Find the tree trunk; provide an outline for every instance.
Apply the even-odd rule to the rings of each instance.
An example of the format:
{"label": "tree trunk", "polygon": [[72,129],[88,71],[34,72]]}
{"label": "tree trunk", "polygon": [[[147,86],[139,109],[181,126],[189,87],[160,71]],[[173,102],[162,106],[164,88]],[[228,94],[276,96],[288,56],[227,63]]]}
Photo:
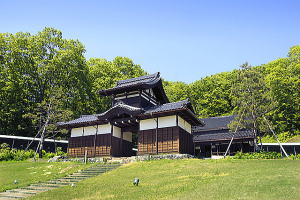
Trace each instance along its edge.
{"label": "tree trunk", "polygon": [[43,142],[44,143],[46,128],[49,122],[50,117],[49,114],[45,123],[42,131],[40,140],[39,153],[39,158],[42,158]]}

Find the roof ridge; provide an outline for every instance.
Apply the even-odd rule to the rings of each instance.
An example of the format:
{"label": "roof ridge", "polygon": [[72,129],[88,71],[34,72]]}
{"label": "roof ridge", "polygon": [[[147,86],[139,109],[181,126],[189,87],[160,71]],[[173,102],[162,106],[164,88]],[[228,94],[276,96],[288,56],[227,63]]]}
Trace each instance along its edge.
{"label": "roof ridge", "polygon": [[119,86],[123,84],[124,84],[136,81],[140,81],[148,79],[155,79],[159,77],[160,73],[161,72],[155,72],[157,73],[142,76],[128,79],[122,80],[117,81],[117,84],[115,85]]}
{"label": "roof ridge", "polygon": [[230,117],[234,117],[237,115],[227,115],[225,116],[218,116],[214,117],[200,118],[203,119],[216,119]]}

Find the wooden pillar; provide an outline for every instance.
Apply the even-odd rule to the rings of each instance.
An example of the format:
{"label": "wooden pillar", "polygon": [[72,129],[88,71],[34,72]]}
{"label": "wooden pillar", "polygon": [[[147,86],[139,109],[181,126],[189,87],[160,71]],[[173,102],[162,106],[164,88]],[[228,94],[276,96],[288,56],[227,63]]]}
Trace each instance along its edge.
{"label": "wooden pillar", "polygon": [[123,150],[123,131],[121,128],[121,142],[120,146],[121,144],[120,151],[121,149],[120,156],[123,156],[124,155]]}
{"label": "wooden pillar", "polygon": [[113,148],[112,144],[113,132],[113,124],[111,124],[111,129],[110,142],[110,156],[112,156]]}
{"label": "wooden pillar", "polygon": [[158,154],[158,118],[156,118],[156,154]]}
{"label": "wooden pillar", "polygon": [[96,145],[98,130],[98,124],[96,127],[96,131],[94,139],[94,157],[96,157]]}

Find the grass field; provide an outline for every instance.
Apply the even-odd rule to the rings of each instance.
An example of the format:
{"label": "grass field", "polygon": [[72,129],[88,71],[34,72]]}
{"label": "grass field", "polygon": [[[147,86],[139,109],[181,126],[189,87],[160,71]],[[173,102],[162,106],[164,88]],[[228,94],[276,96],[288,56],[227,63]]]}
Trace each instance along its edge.
{"label": "grass field", "polygon": [[[41,182],[59,177],[62,177],[68,174],[88,166],[83,164],[67,162],[61,163],[48,163],[44,161],[40,162],[22,161],[7,161],[5,162],[0,162],[0,191],[3,191],[9,189],[20,187],[34,183]],[[14,184],[14,180],[18,180],[18,184]]]}
{"label": "grass field", "polygon": [[[142,162],[128,164],[108,173],[77,183],[74,187],[68,186],[37,195],[31,199],[55,199],[60,200],[77,199],[86,199],[90,200],[97,199],[179,199],[222,200],[274,200],[272,199],[296,200],[300,200],[300,161],[286,160],[203,160],[191,159],[189,160],[166,160]],[[139,187],[133,186],[132,182],[135,177],[141,178]]]}

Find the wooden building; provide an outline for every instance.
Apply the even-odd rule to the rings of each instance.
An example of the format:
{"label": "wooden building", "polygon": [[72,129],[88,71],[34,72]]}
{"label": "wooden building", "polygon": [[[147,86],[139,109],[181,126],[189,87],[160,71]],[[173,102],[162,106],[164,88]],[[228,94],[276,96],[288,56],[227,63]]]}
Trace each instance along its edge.
{"label": "wooden building", "polygon": [[104,113],[91,115],[85,115],[72,121],[59,123],[59,127],[69,129],[71,133],[68,149],[69,156],[74,157],[83,157],[86,152],[88,157],[105,156],[114,156],[114,157],[135,155],[131,148],[134,146],[133,136],[137,137],[138,155],[165,153],[183,153],[194,154],[194,146],[192,132],[192,126],[200,127],[204,125],[195,115],[192,106],[188,100],[172,103],[169,102],[162,85],[162,81],[159,73],[126,80],[118,81],[116,87],[100,91],[100,95],[111,96],[112,100],[112,107]]}
{"label": "wooden building", "polygon": [[201,119],[205,125],[203,126],[197,126],[193,127],[193,139],[195,147],[195,155],[200,157],[222,156],[224,155],[232,137],[233,137],[233,141],[228,153],[231,155],[235,154],[237,151],[248,152],[254,152],[254,135],[252,131],[248,130],[240,130],[235,133],[228,128],[228,124],[233,120],[234,120],[235,116],[223,116],[221,117],[213,117],[209,118]]}

